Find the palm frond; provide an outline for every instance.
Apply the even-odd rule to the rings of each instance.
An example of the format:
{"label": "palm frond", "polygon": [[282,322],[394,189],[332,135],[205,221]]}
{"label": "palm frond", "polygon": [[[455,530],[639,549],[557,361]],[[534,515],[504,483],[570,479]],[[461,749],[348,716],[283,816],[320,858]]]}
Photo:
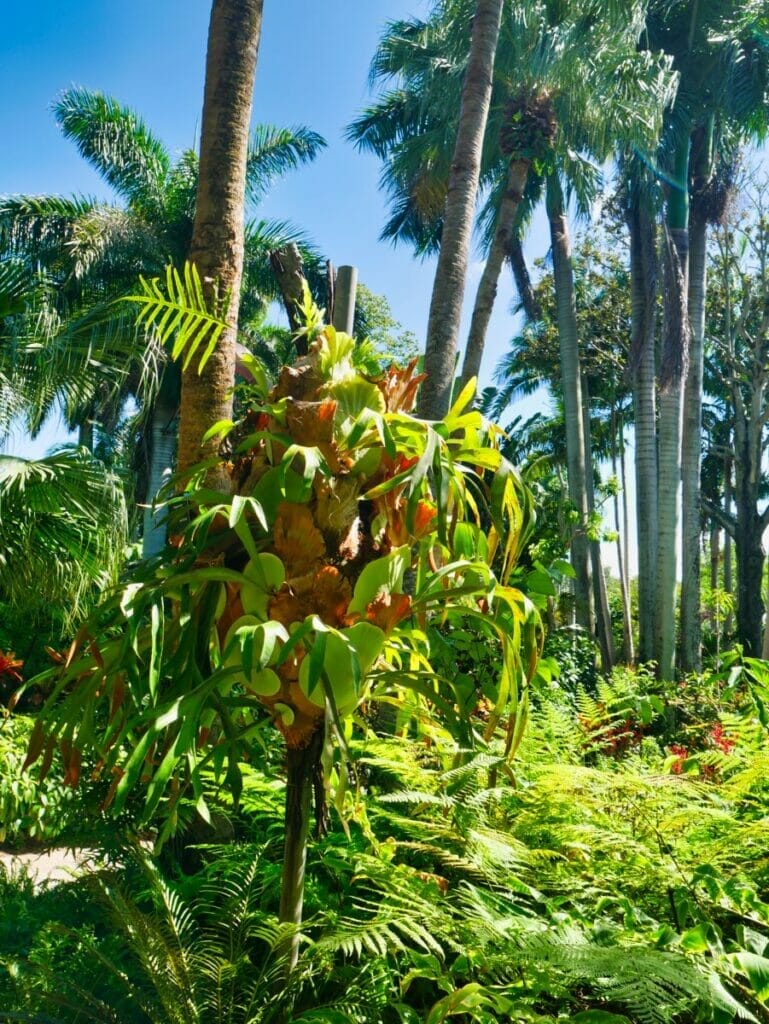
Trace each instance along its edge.
{"label": "palm frond", "polygon": [[115,580],[127,538],[127,516],[124,495],[119,479],[84,451],[64,448],[40,460],[28,460],[11,456],[0,456],[0,595],[11,605],[24,605],[33,614],[43,614],[51,605],[60,609],[66,621],[71,622],[82,614],[97,589],[106,587]]}
{"label": "palm frond", "polygon": [[162,143],[152,134],[138,115],[115,100],[99,92],[80,87],[73,87],[63,92],[54,105],[54,115],[65,137],[75,143],[80,153],[117,193],[138,207],[153,210],[159,205],[170,164],[168,154]]}
{"label": "palm frond", "polygon": [[314,160],[327,143],[321,135],[304,126],[281,128],[270,125],[258,125],[253,133],[249,145],[246,168],[246,185],[248,200],[257,204],[275,179],[283,176],[289,171]]}

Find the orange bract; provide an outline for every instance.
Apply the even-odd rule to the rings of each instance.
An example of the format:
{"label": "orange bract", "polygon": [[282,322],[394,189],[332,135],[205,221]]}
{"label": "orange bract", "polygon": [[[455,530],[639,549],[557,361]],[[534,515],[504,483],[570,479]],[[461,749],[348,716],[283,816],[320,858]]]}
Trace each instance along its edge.
{"label": "orange bract", "polygon": [[324,559],[326,551],[322,535],[315,525],[310,509],[306,506],[283,501],[278,507],[278,513],[274,526],[273,536],[274,540],[273,549],[285,565],[287,578],[291,579],[305,574],[318,562]]}

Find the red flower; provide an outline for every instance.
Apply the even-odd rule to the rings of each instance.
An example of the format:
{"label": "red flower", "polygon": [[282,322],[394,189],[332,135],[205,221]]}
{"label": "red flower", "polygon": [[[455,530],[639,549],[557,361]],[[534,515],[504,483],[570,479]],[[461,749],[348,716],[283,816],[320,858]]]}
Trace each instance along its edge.
{"label": "red flower", "polygon": [[670,744],[670,752],[676,756],[676,760],[671,764],[671,772],[674,774],[681,774],[683,769],[683,765],[689,754],[689,750],[684,746],[676,744]]}
{"label": "red flower", "polygon": [[0,677],[7,676],[20,684],[22,681],[22,677],[18,671],[23,665],[23,661],[16,659],[13,652],[5,653],[0,650]]}
{"label": "red flower", "polygon": [[735,741],[727,736],[724,731],[723,726],[720,722],[714,725],[710,732],[710,739],[714,746],[715,746],[723,752],[727,754],[731,752],[735,745]]}

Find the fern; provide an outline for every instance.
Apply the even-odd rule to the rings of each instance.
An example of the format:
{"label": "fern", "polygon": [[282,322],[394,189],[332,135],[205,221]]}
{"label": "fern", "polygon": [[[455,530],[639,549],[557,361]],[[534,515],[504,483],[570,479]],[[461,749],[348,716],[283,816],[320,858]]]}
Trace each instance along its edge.
{"label": "fern", "polygon": [[207,302],[196,266],[186,262],[183,275],[172,266],[167,266],[164,288],[157,277],[150,280],[140,277],[141,292],[126,296],[121,300],[136,303],[141,308],[136,321],[148,333],[155,332],[163,345],[171,344],[171,356],[175,361],[184,353],[182,367],[186,370],[201,346],[206,344],[198,363],[198,373],[202,371],[227,326],[226,317],[229,296],[216,296],[213,307]]}

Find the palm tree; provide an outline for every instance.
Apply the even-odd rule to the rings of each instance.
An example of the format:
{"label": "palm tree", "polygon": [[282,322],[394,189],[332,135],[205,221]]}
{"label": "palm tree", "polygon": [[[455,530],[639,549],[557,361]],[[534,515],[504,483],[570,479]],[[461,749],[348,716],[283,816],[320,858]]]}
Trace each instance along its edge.
{"label": "palm tree", "polygon": [[31,617],[46,618],[58,612],[66,629],[82,616],[98,593],[116,580],[127,540],[127,514],[122,481],[84,449],[62,449],[37,461],[0,454],[0,601],[26,609]]}
{"label": "palm tree", "polygon": [[[166,149],[134,112],[97,92],[74,87],[64,92],[53,107],[61,130],[122,201],[122,205],[99,203],[85,197],[17,196],[0,200],[0,250],[30,266],[42,266],[53,305],[45,343],[34,348],[35,358],[27,354],[15,377],[35,384],[38,400],[29,405],[28,425],[34,433],[57,402],[63,405],[69,426],[81,426],[81,440],[91,433],[94,420],[110,430],[127,394],[136,396],[144,411],[144,445],[149,449],[146,493],[150,502],[173,465],[180,389],[178,370],[147,334],[136,330],[126,308],[111,306],[104,313],[104,303],[135,288],[138,275],[160,274],[168,262],[180,268],[188,255],[196,202],[199,158],[189,150],[173,163]],[[246,185],[251,209],[263,196],[272,179],[314,158],[325,144],[319,135],[303,127],[284,129],[262,125],[252,132],[247,155]],[[300,239],[306,262],[312,266],[320,259],[288,223],[251,220],[245,226],[244,323],[262,315],[267,301],[277,293],[267,254],[272,248]],[[146,507],[144,524],[145,554],[156,554],[166,535],[151,507]]]}
{"label": "palm tree", "polygon": [[[207,305],[226,317],[228,328],[222,332],[205,368],[190,365],[183,372],[180,415],[178,470],[183,473],[207,455],[217,455],[218,438],[202,444],[203,435],[213,424],[232,417],[232,393],[236,364],[236,338],[241,281],[245,259],[244,215],[248,168],[248,138],[262,17],[262,0],[214,0],[209,24],[197,194],[188,258],[197,270]],[[213,475],[210,481],[225,491],[228,481]]]}
{"label": "palm tree", "polygon": [[[763,29],[764,4],[708,0],[695,4],[661,1],[652,3],[646,25],[648,45],[672,55],[680,80],[675,102],[670,109],[662,140],[660,162],[667,186],[666,223],[666,312],[659,398],[659,512],[657,584],[657,656],[659,673],[671,679],[675,660],[675,617],[677,494],[682,470],[684,479],[682,609],[682,667],[695,668],[699,661],[699,471],[701,436],[702,348],[706,220],[699,215],[692,224],[689,214],[691,182],[697,191],[712,178],[715,134],[720,124],[725,128],[731,113],[748,131],[758,130],[764,122],[769,54]],[[695,242],[696,278],[690,281],[691,239]],[[687,416],[683,421],[684,394]],[[689,292],[695,305],[689,309]]]}
{"label": "palm tree", "polygon": [[[568,229],[561,176],[587,210],[599,175],[584,153],[604,159],[619,136],[644,145],[655,145],[663,107],[673,82],[668,63],[636,51],[636,41],[643,25],[643,7],[630,3],[602,6],[599,23],[591,6],[534,3],[505,5],[482,171],[483,186],[497,185],[499,199],[467,354],[466,379],[479,367],[485,330],[504,253],[509,250],[524,170],[536,162],[547,181],[553,255],[560,294],[558,313],[564,352],[562,357],[564,398],[569,426],[570,497],[585,525],[592,513],[585,474],[591,455],[585,429],[573,306]],[[428,252],[441,225],[439,196],[446,193],[446,154],[455,138],[459,57],[439,14],[428,22],[397,23],[389,28],[371,67],[374,79],[397,78],[403,87],[388,93],[349,128],[352,138],[387,160],[382,181],[393,198],[393,214],[383,234],[412,241],[420,252]],[[587,537],[575,535],[573,553],[577,577],[579,620],[587,626],[592,620]]]}
{"label": "palm tree", "polygon": [[[428,321],[424,366],[426,376],[419,399],[419,410],[424,417],[438,418],[448,411],[455,374],[455,360],[477,193],[481,170],[483,144],[491,99],[494,69],[504,0],[477,0],[473,17],[466,71],[463,79],[456,138],[447,183],[442,235]],[[456,12],[450,7],[450,15],[456,18]]]}

